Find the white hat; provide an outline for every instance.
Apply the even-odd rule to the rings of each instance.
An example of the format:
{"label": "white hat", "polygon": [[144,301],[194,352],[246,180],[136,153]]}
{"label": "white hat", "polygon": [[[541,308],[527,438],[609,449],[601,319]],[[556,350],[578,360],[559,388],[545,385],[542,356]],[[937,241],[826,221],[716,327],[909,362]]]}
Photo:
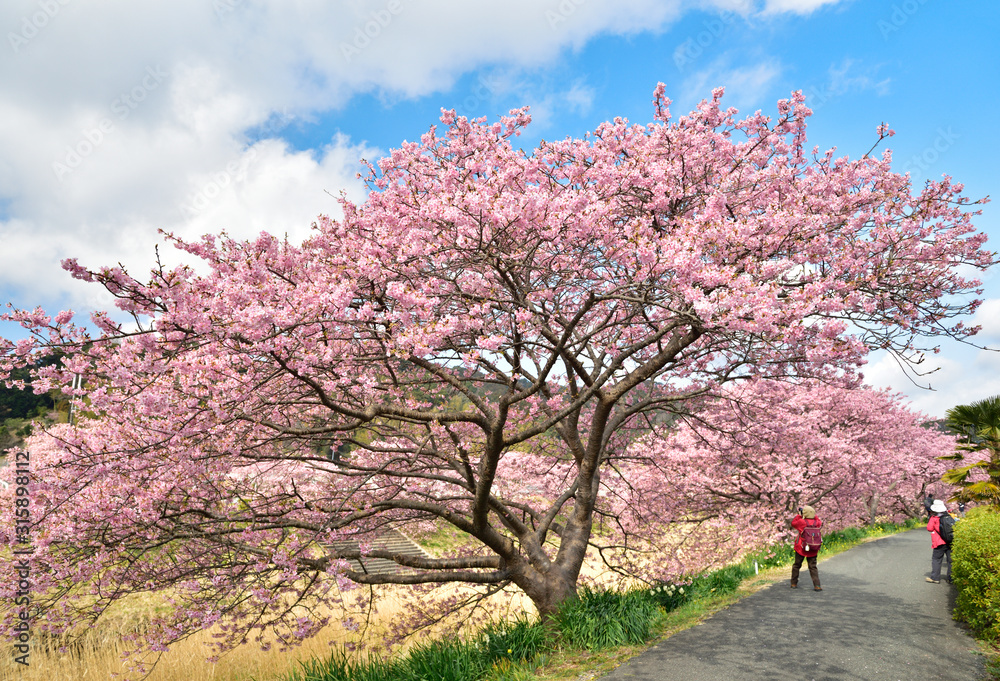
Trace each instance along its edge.
{"label": "white hat", "polygon": [[944,501],[937,499],[933,503],[930,509],[932,513],[940,513],[947,512],[947,508]]}

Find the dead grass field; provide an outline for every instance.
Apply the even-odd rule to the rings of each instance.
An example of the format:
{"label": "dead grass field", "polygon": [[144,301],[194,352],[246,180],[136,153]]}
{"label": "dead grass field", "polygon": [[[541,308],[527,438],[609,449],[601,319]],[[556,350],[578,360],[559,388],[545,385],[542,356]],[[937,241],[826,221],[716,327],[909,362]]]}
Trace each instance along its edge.
{"label": "dead grass field", "polygon": [[[403,612],[405,587],[387,587],[380,590],[378,610],[363,635],[346,629],[339,623],[344,613],[331,612],[333,623],[295,649],[282,651],[275,646],[265,652],[256,644],[243,645],[222,656],[216,664],[205,661],[212,653],[207,645],[211,640],[212,630],[200,632],[172,646],[160,658],[146,678],[151,681],[275,681],[282,678],[295,666],[296,661],[329,656],[334,646],[363,641],[377,647],[384,638],[390,623]],[[16,663],[10,646],[0,660],[0,681],[49,681],[108,680],[118,678],[141,679],[141,674],[130,673],[123,656],[129,648],[121,641],[123,636],[140,628],[148,612],[156,607],[156,597],[134,598],[119,607],[108,621],[84,634],[73,649],[65,652],[44,649],[39,636],[33,636],[28,668]],[[509,598],[492,602],[491,616],[499,618],[535,613],[527,597],[513,593]],[[413,638],[410,643],[437,635],[447,623]],[[454,621],[460,622],[468,613],[454,615]]]}
{"label": "dead grass field", "polygon": [[[279,681],[295,666],[296,661],[328,656],[334,647],[359,641],[358,634],[339,625],[344,613],[330,613],[335,622],[295,649],[282,651],[275,646],[265,652],[257,644],[246,644],[226,654],[214,663],[205,661],[212,653],[206,644],[211,641],[212,630],[200,632],[172,646],[163,654],[145,680],[150,681]],[[143,678],[131,672],[123,657],[129,648],[121,641],[123,635],[140,629],[149,612],[158,606],[159,597],[146,595],[133,598],[117,606],[113,615],[82,638],[81,645],[68,652],[42,649],[38,635],[33,638],[28,667],[15,663],[13,649],[9,648],[0,658],[0,681],[79,681]],[[379,609],[365,635],[365,643],[376,645],[403,608],[403,594],[408,587],[381,587]],[[492,601],[490,615],[495,618],[514,618],[525,615],[534,616],[535,610],[528,597],[518,592]],[[619,575],[608,572],[596,557],[590,557],[581,574],[607,587],[623,588],[631,585]],[[411,643],[436,634],[433,630],[413,639]],[[468,613],[455,615],[455,621],[462,622]],[[472,634],[477,627],[473,625],[462,632]],[[437,632],[447,627],[446,622]]]}

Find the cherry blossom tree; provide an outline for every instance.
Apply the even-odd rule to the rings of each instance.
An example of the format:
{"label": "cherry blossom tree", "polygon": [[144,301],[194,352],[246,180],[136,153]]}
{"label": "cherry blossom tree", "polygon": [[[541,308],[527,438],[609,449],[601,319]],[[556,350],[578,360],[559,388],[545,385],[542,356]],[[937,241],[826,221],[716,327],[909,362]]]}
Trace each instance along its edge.
{"label": "cherry blossom tree", "polygon": [[[673,121],[660,85],[652,123],[638,126],[617,118],[582,138],[540,143],[530,154],[512,144],[530,117],[520,109],[494,123],[442,113],[442,125],[369,167],[370,194],[360,206],[342,199],[342,218],[319,217],[311,238],[297,245],[266,234],[246,242],[220,235],[173,243],[202,262],[201,269],[157,267],[146,282],[117,267],[88,269],[71,260],[64,265],[76,277],[105,287],[131,322],[96,313],[88,329],[74,324],[72,312],[10,311],[33,336],[0,346],[6,372],[58,350],[62,365],[40,369],[34,387],[74,392],[77,420],[31,450],[35,601],[53,629],[93,619],[125,594],[161,589],[174,593],[178,608],[149,634],[157,646],[212,624],[223,628],[222,648],[263,629],[294,643],[324,624],[308,608],[347,584],[474,584],[488,591],[515,584],[545,615],[573,595],[602,503],[602,476],[644,430],[736,378],[841,379],[859,366],[869,348],[882,348],[911,363],[943,336],[966,339],[975,332],[960,321],[977,307],[977,282],[965,274],[995,262],[972,223],[976,207],[948,177],[915,190],[907,176],[891,172],[891,153],[852,160],[806,148],[808,109],[800,92],[779,102],[774,119],[759,112],[742,120],[721,105],[721,89],[690,114]],[[475,548],[454,556],[415,559],[372,547],[381,529],[434,521],[458,529]],[[362,554],[391,559],[407,569],[391,575],[363,573],[346,562]],[[82,389],[68,389],[77,375],[86,377]]]}
{"label": "cherry blossom tree", "polygon": [[[652,433],[635,443],[601,480],[613,501],[605,506],[619,531],[606,535],[623,547],[627,535],[641,542],[651,554],[672,556],[683,550],[681,560],[660,560],[657,566],[666,578],[723,564],[749,550],[765,548],[788,534],[789,520],[803,504],[816,507],[829,530],[874,522],[881,516],[896,520],[920,515],[925,488],[939,479],[948,465],[938,458],[954,450],[955,437],[927,425],[929,418],[906,407],[899,395],[858,386],[838,386],[816,381],[797,383],[763,380],[730,385],[719,397],[705,401],[672,430]],[[618,570],[635,575],[641,571],[643,552],[616,551],[610,545],[604,550]],[[675,532],[664,532],[664,526],[674,526]]]}

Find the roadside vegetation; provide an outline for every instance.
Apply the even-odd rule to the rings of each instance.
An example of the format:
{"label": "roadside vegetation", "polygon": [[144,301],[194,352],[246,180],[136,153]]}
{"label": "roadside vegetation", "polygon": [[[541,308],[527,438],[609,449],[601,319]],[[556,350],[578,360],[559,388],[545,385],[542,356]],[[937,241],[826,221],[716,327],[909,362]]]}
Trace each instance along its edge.
{"label": "roadside vegetation", "polygon": [[1000,679],[1000,513],[988,507],[979,507],[970,510],[965,519],[956,525],[953,546],[953,580],[958,592],[956,603],[955,618],[966,623],[981,642],[982,649],[987,658],[987,668],[994,679]]}
{"label": "roadside vegetation", "polygon": [[[577,599],[567,602],[548,623],[519,619],[512,622],[496,622],[466,640],[441,640],[418,645],[394,660],[374,657],[355,659],[339,648],[325,658],[301,662],[282,681],[422,681],[426,680],[513,681],[561,681],[589,674],[601,675],[649,647],[652,643],[687,628],[757,590],[785,576],[785,569],[792,561],[792,547],[783,543],[748,555],[741,562],[684,580],[621,591],[582,588]],[[919,526],[921,522],[915,518],[903,524],[885,523],[828,533],[824,538],[823,556],[839,553],[867,540]]]}

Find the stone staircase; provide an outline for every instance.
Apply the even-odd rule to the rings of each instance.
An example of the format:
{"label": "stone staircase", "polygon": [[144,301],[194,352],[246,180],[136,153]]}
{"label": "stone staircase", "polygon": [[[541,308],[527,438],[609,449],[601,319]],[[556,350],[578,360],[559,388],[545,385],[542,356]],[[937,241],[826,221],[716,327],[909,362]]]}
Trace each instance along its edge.
{"label": "stone staircase", "polygon": [[[419,545],[401,532],[394,530],[388,530],[383,532],[371,542],[374,549],[390,551],[403,555],[418,557],[431,557]],[[391,574],[406,574],[415,570],[398,565],[392,561],[382,558],[366,557],[361,560],[348,560],[352,570],[378,575]],[[359,546],[358,542],[345,541],[332,543],[331,547],[337,550],[357,550]]]}

